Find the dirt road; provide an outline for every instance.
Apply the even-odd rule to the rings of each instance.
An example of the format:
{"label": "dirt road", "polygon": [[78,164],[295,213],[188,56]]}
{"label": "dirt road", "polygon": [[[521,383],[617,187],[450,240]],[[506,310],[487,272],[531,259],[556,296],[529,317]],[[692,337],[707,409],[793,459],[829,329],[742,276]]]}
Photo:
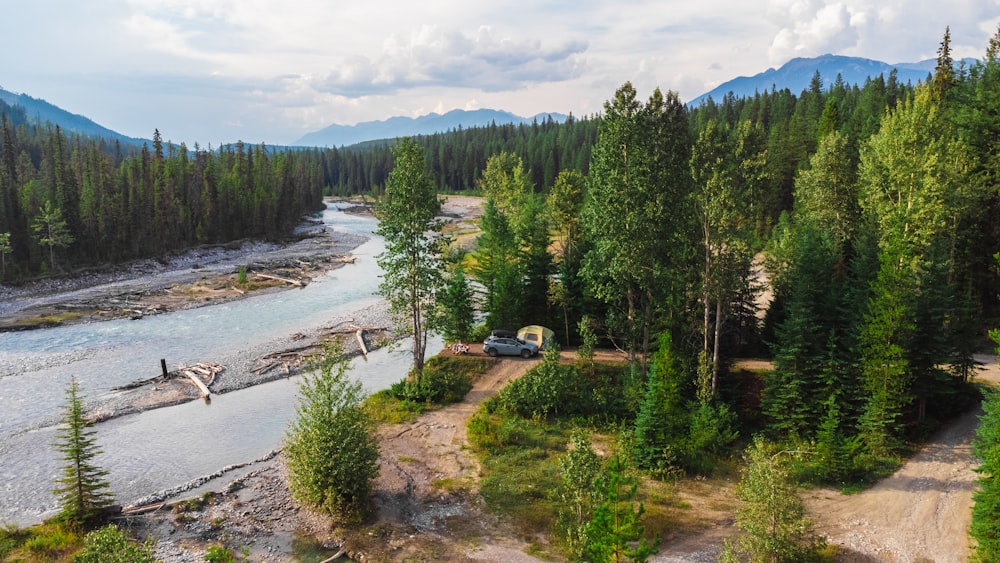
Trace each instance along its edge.
{"label": "dirt road", "polygon": [[[811,491],[806,496],[806,505],[817,531],[842,548],[840,561],[861,562],[927,562],[946,563],[967,561],[970,553],[967,529],[971,520],[972,494],[976,478],[971,442],[978,424],[977,412],[970,412],[944,429],[893,475],[860,494],[845,496],[828,489]],[[995,384],[1000,380],[996,357],[981,356],[977,358],[986,368],[976,378]]]}

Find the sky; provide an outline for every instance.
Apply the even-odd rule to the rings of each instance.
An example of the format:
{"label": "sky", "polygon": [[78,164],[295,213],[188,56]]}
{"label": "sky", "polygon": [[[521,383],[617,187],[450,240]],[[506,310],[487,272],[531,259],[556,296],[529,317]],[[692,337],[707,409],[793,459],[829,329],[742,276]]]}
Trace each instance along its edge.
{"label": "sky", "polygon": [[0,0],[0,88],[37,97],[128,136],[150,138],[157,128],[165,140],[205,146],[236,141],[282,145],[327,126],[462,109],[503,109],[526,117],[549,111],[584,116],[599,113],[618,87],[630,80],[644,99],[656,88],[675,91],[686,102],[733,78],[754,75],[795,58],[832,54],[865,57],[889,63],[914,62],[935,57],[947,25],[950,29],[953,58],[983,58],[988,41],[1000,27],[1000,0],[553,0],[549,1],[389,0]]}

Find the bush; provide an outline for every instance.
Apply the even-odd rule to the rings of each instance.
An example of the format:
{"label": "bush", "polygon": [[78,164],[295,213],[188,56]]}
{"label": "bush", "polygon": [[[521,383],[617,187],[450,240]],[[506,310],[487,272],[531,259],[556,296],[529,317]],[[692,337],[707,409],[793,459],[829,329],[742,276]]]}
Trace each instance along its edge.
{"label": "bush", "polygon": [[156,542],[148,542],[142,545],[133,540],[124,532],[112,524],[93,531],[87,534],[84,539],[84,549],[74,557],[74,563],[152,563],[156,561],[152,551],[152,545]]}
{"label": "bush", "polygon": [[687,470],[702,474],[708,474],[716,464],[716,459],[725,452],[738,436],[738,432],[735,428],[736,416],[727,406],[708,403],[699,403],[693,410],[691,418],[690,434],[684,457],[684,465]]}
{"label": "bush", "polygon": [[219,544],[215,544],[208,547],[205,554],[205,561],[212,563],[236,563],[237,560],[235,554],[230,550]]}
{"label": "bush", "polygon": [[542,361],[520,378],[508,384],[488,407],[493,410],[511,413],[527,418],[538,417],[558,417],[565,418],[580,417],[599,422],[616,421],[628,415],[622,395],[621,384],[623,367],[597,365],[592,375],[584,374],[577,365],[559,365],[558,352],[546,351]]}
{"label": "bush", "polygon": [[390,388],[390,394],[397,399],[404,400],[442,404],[448,404],[461,401],[472,387],[471,379],[464,374],[458,373],[445,369],[436,369],[425,366],[422,376],[416,380],[411,377],[392,384]]}
{"label": "bush", "polygon": [[51,522],[38,526],[34,526],[24,530],[18,530],[11,528],[4,531],[3,537],[9,551],[3,561],[51,561],[66,560],[71,554],[79,549],[82,543],[82,539],[73,526],[66,525],[60,522]]}
{"label": "bush", "polygon": [[510,416],[489,414],[486,409],[480,409],[467,421],[467,434],[469,442],[474,448],[491,452],[499,451],[509,446],[516,445],[523,441],[525,434],[520,425],[520,421],[515,417]]}
{"label": "bush", "polygon": [[297,409],[297,417],[290,425],[285,445],[289,474],[289,486],[295,498],[331,515],[341,515],[349,519],[359,518],[366,511],[373,482],[379,471],[378,459],[379,451],[370,414],[361,404],[363,393],[361,383],[347,379],[347,362],[340,350],[332,349],[326,352],[319,373],[304,376],[300,384],[300,403]]}

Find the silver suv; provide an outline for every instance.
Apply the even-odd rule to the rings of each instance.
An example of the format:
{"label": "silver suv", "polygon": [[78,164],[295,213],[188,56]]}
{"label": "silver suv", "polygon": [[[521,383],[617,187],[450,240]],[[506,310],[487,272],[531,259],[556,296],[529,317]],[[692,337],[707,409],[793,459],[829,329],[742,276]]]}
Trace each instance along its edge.
{"label": "silver suv", "polygon": [[532,343],[519,341],[515,338],[499,337],[491,336],[484,341],[483,346],[483,352],[494,358],[499,355],[518,355],[525,359],[534,356],[538,353],[538,346]]}

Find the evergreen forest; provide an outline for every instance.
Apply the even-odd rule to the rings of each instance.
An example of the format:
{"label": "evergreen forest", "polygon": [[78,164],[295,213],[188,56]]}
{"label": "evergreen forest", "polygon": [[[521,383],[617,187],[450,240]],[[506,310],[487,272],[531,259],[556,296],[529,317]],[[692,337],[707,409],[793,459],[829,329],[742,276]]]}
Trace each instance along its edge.
{"label": "evergreen forest", "polygon": [[[938,49],[938,68],[925,84],[900,84],[893,73],[854,86],[816,74],[809,88],[799,93],[776,89],[740,99],[731,96],[687,108],[675,92],[655,90],[646,100],[627,82],[605,104],[603,114],[583,119],[467,129],[412,139],[422,150],[426,173],[440,192],[480,193],[486,197],[477,252],[447,259],[449,272],[467,273],[484,287],[479,304],[491,328],[537,323],[557,328],[561,345],[575,345],[590,333],[632,354],[635,366],[624,390],[628,410],[640,420],[697,419],[724,434],[727,420],[783,438],[813,442],[824,457],[812,465],[818,481],[846,480],[902,453],[918,437],[974,400],[968,384],[975,373],[973,353],[985,348],[985,327],[995,324],[1000,287],[996,258],[1000,227],[1000,39],[994,37],[981,61],[969,67],[953,64],[947,31]],[[394,164],[391,141],[339,149],[281,149],[237,143],[214,150],[163,141],[155,131],[151,145],[135,147],[64,133],[57,127],[30,122],[21,108],[0,105],[0,248],[4,280],[20,279],[247,238],[281,239],[306,215],[320,209],[323,195],[381,195]],[[695,422],[637,431],[648,464],[660,463]],[[776,368],[752,382],[730,375],[731,360],[743,356],[771,356]]]}

